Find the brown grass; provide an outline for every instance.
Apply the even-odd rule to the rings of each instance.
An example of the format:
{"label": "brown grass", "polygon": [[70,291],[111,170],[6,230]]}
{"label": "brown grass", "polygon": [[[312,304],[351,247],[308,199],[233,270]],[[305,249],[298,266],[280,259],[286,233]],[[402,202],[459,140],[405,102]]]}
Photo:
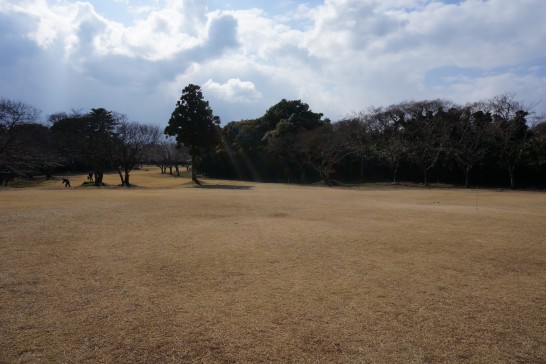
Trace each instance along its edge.
{"label": "brown grass", "polygon": [[[207,180],[204,188],[194,188],[184,179],[161,175],[155,170],[133,172],[133,181],[141,188],[127,189],[80,187],[64,190],[59,180],[24,189],[2,188],[0,197],[0,363],[108,363],[255,362],[438,363],[546,363],[546,193],[392,188],[335,189],[247,183]],[[71,176],[72,186],[81,184],[86,176]],[[107,183],[118,184],[115,174],[105,178]]]}

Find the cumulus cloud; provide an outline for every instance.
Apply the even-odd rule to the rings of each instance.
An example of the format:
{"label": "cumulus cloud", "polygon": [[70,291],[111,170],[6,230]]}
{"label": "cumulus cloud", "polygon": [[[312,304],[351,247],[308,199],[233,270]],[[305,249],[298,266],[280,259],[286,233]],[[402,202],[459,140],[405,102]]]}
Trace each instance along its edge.
{"label": "cumulus cloud", "polygon": [[[428,88],[426,82],[428,74],[439,67],[479,68],[483,70],[513,65],[528,59],[545,59],[546,51],[539,44],[546,41],[546,30],[538,15],[546,10],[546,3],[537,0],[528,2],[524,5],[520,2],[465,0],[456,4],[446,4],[438,1],[390,2],[346,0],[328,0],[313,11],[314,27],[306,33],[306,47],[310,53],[321,59],[322,69],[337,78],[336,85],[344,85],[344,95],[345,105],[386,104],[406,99],[434,97],[438,95],[438,88]],[[506,78],[507,84],[498,92],[517,84],[517,79],[507,73]],[[455,93],[447,96],[456,99],[462,99],[465,95]],[[445,90],[457,91],[447,86]]]}
{"label": "cumulus cloud", "polygon": [[230,102],[254,102],[262,98],[262,94],[258,91],[253,83],[248,81],[242,81],[239,79],[229,79],[226,83],[220,84],[210,79],[202,86],[207,90],[215,94],[224,100]]}
{"label": "cumulus cloud", "polygon": [[[189,83],[201,84],[210,95],[212,107],[226,121],[259,116],[282,98],[301,99],[317,111],[333,119],[372,105],[385,105],[411,99],[444,97],[460,102],[489,97],[505,91],[512,91],[532,101],[546,98],[544,86],[546,57],[546,24],[542,19],[546,6],[543,0],[510,1],[504,0],[476,0],[454,1],[426,0],[314,0],[290,7],[268,4],[269,8],[245,8],[240,2],[237,9],[228,9],[224,2],[220,10],[210,5],[218,2],[195,0],[158,0],[153,2],[132,0],[116,0],[116,7],[122,7],[133,16],[131,21],[120,23],[96,1],[38,0],[0,0],[0,48],[2,52],[0,82],[4,96],[22,99],[49,111],[52,100],[60,85],[72,88],[67,94],[65,108],[104,106],[96,103],[111,102],[114,109],[131,114],[137,119],[165,119],[183,87]],[[76,94],[82,101],[72,105]],[[54,104],[62,105],[62,98],[56,98]]]}

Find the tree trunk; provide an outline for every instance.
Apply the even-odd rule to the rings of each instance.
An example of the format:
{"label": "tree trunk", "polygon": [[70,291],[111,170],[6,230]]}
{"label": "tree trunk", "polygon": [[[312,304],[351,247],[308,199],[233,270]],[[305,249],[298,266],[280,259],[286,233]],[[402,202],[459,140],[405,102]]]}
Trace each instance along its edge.
{"label": "tree trunk", "polygon": [[117,168],[117,171],[119,175],[121,181],[121,185],[124,186],[125,184],[123,176],[120,168]]}
{"label": "tree trunk", "polygon": [[510,176],[510,187],[511,189],[515,189],[515,168],[511,166],[507,166],[509,167],[507,168]]}
{"label": "tree trunk", "polygon": [[364,183],[364,156],[361,156],[360,165],[360,183]]}
{"label": "tree trunk", "polygon": [[176,175],[179,176],[180,176],[180,172],[178,164],[176,164],[175,167]]}
{"label": "tree trunk", "polygon": [[423,173],[424,177],[424,186],[427,187],[428,187],[429,183],[428,185],[428,175],[426,170],[425,169]]}
{"label": "tree trunk", "polygon": [[469,188],[470,187],[469,183],[470,173],[470,168],[467,166],[465,169],[465,188]]}
{"label": "tree trunk", "polygon": [[192,182],[193,180],[196,184],[200,184],[200,183],[197,178],[196,158],[196,157],[195,153],[192,153],[191,159],[192,158],[191,164],[192,174]]}
{"label": "tree trunk", "polygon": [[319,173],[322,179],[327,185],[328,187],[332,187],[332,185],[329,177],[329,173],[328,173],[325,171],[320,171]]}
{"label": "tree trunk", "polygon": [[393,184],[396,184],[397,182],[397,177],[398,163],[396,164],[392,167],[393,180]]}
{"label": "tree trunk", "polygon": [[125,170],[124,173],[124,185],[127,187],[131,187],[129,180],[129,170]]}
{"label": "tree trunk", "polygon": [[103,184],[103,177],[104,173],[102,172],[95,172],[95,181],[94,186],[102,186]]}

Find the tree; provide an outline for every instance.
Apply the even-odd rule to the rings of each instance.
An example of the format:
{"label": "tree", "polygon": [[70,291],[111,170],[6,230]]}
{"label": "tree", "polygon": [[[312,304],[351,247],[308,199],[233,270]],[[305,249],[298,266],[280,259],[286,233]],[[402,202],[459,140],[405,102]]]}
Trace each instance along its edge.
{"label": "tree", "polygon": [[39,116],[39,110],[32,106],[19,101],[15,101],[4,99],[0,99],[0,155],[5,154],[10,145],[17,137],[16,128],[19,125],[29,123],[33,123],[37,121]]}
{"label": "tree", "polygon": [[159,167],[162,175],[167,172],[167,167],[170,171],[170,175],[173,175],[173,168],[175,168],[177,174],[179,177],[179,166],[184,166],[189,167],[189,155],[187,149],[184,147],[178,146],[175,142],[169,141],[163,141],[154,145],[147,153],[148,162],[153,164]]}
{"label": "tree", "polygon": [[529,148],[528,140],[529,130],[526,119],[529,115],[529,111],[520,103],[515,100],[513,94],[502,94],[490,100],[489,105],[493,119],[492,128],[492,133],[495,140],[496,152],[499,162],[507,171],[509,175],[511,188],[515,190],[515,172],[517,167],[525,156]]}
{"label": "tree", "polygon": [[72,158],[72,163],[81,163],[93,171],[95,178],[94,186],[103,186],[103,173],[113,165],[116,142],[116,128],[119,123],[123,119],[122,114],[114,113],[103,108],[92,109],[89,113],[83,115],[78,113],[70,115],[66,118],[58,118],[51,128],[55,138],[59,151],[67,158]]}
{"label": "tree", "polygon": [[281,136],[270,137],[267,143],[267,156],[270,161],[269,165],[273,165],[279,172],[282,172],[282,177],[289,182],[294,180],[297,175],[300,183],[304,183],[306,178],[306,166],[308,162],[299,142],[301,138],[299,136],[306,134],[306,131],[301,131],[297,133],[287,133]]}
{"label": "tree", "polygon": [[164,132],[167,135],[176,137],[176,142],[180,145],[187,147],[191,156],[192,172],[192,179],[195,183],[200,184],[197,178],[197,157],[203,154],[205,150],[216,145],[218,141],[218,127],[220,120],[218,116],[214,116],[208,102],[204,100],[200,87],[196,85],[190,84],[183,89],[181,97],[177,103]]}
{"label": "tree", "polygon": [[84,114],[80,112],[74,112],[70,114],[59,112],[49,116],[48,119],[51,124],[50,130],[52,137],[52,143],[53,147],[60,157],[62,161],[63,166],[69,170],[79,170],[85,168],[90,168],[84,159],[84,137],[85,129]]}
{"label": "tree", "polygon": [[384,161],[391,171],[393,183],[397,184],[397,175],[400,164],[403,158],[406,154],[409,148],[409,144],[405,136],[404,121],[405,123],[404,112],[398,105],[393,105],[376,114],[375,121],[377,133],[375,135],[378,140],[376,142],[376,152],[380,159]]}
{"label": "tree", "polygon": [[322,114],[311,111],[309,105],[304,103],[300,100],[283,100],[268,109],[261,118],[229,122],[222,130],[219,148],[207,155],[207,166],[212,174],[216,172],[228,176],[259,181],[264,179],[277,181],[281,179],[290,178],[294,174],[298,174],[303,181],[306,162],[304,158],[295,147],[295,141],[299,133],[330,123],[328,119],[322,119]]}
{"label": "tree", "polygon": [[332,187],[331,175],[335,165],[350,153],[350,150],[346,148],[346,143],[337,131],[337,124],[327,124],[318,128],[299,134],[297,143],[309,166],[319,173],[320,177],[328,186]]}
{"label": "tree", "polygon": [[360,181],[364,182],[364,161],[369,161],[378,160],[386,164],[391,171],[393,183],[396,183],[398,169],[403,156],[405,155],[408,149],[408,144],[404,136],[404,131],[405,111],[402,105],[392,105],[387,108],[377,107],[370,107],[367,112],[362,112],[351,118],[340,122],[341,126],[343,126],[345,137],[352,154],[360,158]]}
{"label": "tree", "polygon": [[259,119],[258,123],[263,126],[267,134],[263,136],[265,141],[270,137],[279,137],[285,134],[314,129],[324,124],[329,123],[329,120],[322,120],[323,113],[316,113],[311,110],[308,104],[304,103],[300,100],[288,100],[284,99],[267,110],[265,114]]}
{"label": "tree", "polygon": [[[7,180],[17,175],[26,174],[31,170],[35,169],[34,159],[41,154],[33,145],[45,140],[41,139],[33,140],[27,137],[32,133],[37,130],[43,131],[40,124],[37,124],[40,111],[32,106],[22,102],[4,99],[0,99],[0,173],[5,174]],[[35,127],[30,126],[32,123]]]}
{"label": "tree", "polygon": [[36,123],[28,123],[16,126],[17,138],[11,148],[13,152],[9,155],[13,160],[13,168],[17,170],[19,175],[24,175],[29,178],[33,178],[36,174],[45,175],[47,179],[50,179],[55,168],[62,166],[62,159],[53,147],[50,130],[44,125]]}
{"label": "tree", "polygon": [[454,121],[454,129],[452,135],[452,154],[456,162],[463,171],[465,178],[465,187],[469,189],[470,183],[470,174],[475,164],[483,160],[484,156],[491,146],[487,141],[492,121],[491,113],[482,111],[483,107],[479,104],[473,105],[469,105],[453,113],[457,113],[457,117]]}
{"label": "tree", "polygon": [[347,148],[351,154],[359,159],[360,169],[360,182],[364,183],[364,166],[366,159],[370,158],[373,150],[372,126],[370,122],[372,120],[365,115],[367,114],[361,113],[340,121],[336,125],[337,131],[345,142]]}
{"label": "tree", "polygon": [[83,155],[93,172],[95,177],[94,186],[102,186],[104,173],[108,168],[112,167],[113,157],[115,145],[115,130],[119,122],[114,113],[103,108],[92,109],[83,119],[84,125]]}
{"label": "tree", "polygon": [[410,158],[415,162],[422,172],[424,185],[428,187],[428,174],[431,169],[435,167],[443,153],[447,152],[448,144],[452,127],[450,121],[449,114],[445,110],[451,108],[449,102],[442,100],[434,100],[430,101],[425,101],[405,103],[404,108],[407,115],[405,123],[406,137],[411,141]]}
{"label": "tree", "polygon": [[241,179],[248,178],[255,181],[261,180],[266,171],[263,170],[266,164],[264,162],[265,156],[263,142],[264,132],[260,127],[257,120],[243,120],[235,122],[230,122],[222,129],[221,140],[222,148],[234,170],[234,175]]}
{"label": "tree", "polygon": [[303,182],[305,177],[305,168],[306,160],[295,145],[299,135],[331,123],[328,119],[322,119],[323,114],[311,111],[309,105],[299,100],[289,100],[284,99],[269,109],[258,121],[262,131],[267,130],[263,136],[262,141],[266,144],[265,147],[268,155],[273,162],[274,167],[278,169],[283,169],[286,174],[290,175],[294,168],[300,175],[300,181]]}
{"label": "tree", "polygon": [[[531,140],[532,153],[534,158],[535,163],[539,168],[546,166],[546,121],[539,121],[532,127],[531,132],[532,137]],[[544,120],[544,117],[541,118]]]}
{"label": "tree", "polygon": [[123,119],[119,124],[116,131],[117,150],[116,155],[119,162],[118,167],[118,171],[121,180],[122,186],[130,187],[129,174],[139,163],[142,163],[146,153],[151,148],[158,143],[160,132],[159,126],[142,124],[134,122],[129,122]]}

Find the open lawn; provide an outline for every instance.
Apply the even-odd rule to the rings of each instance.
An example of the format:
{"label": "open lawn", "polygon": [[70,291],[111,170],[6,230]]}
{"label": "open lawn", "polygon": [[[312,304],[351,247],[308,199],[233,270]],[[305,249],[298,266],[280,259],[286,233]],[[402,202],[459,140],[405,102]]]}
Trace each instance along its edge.
{"label": "open lawn", "polygon": [[[58,179],[28,188],[0,188],[0,363],[162,363],[211,362],[226,363],[280,362],[311,363],[546,363],[546,192],[414,188],[379,186],[359,188],[328,188],[207,180],[204,188],[194,188],[187,179],[160,175],[158,168],[133,172],[131,181],[141,186],[133,189],[80,187],[86,176],[70,176],[73,188],[65,189]],[[105,177],[106,183],[119,184],[116,174]]]}

